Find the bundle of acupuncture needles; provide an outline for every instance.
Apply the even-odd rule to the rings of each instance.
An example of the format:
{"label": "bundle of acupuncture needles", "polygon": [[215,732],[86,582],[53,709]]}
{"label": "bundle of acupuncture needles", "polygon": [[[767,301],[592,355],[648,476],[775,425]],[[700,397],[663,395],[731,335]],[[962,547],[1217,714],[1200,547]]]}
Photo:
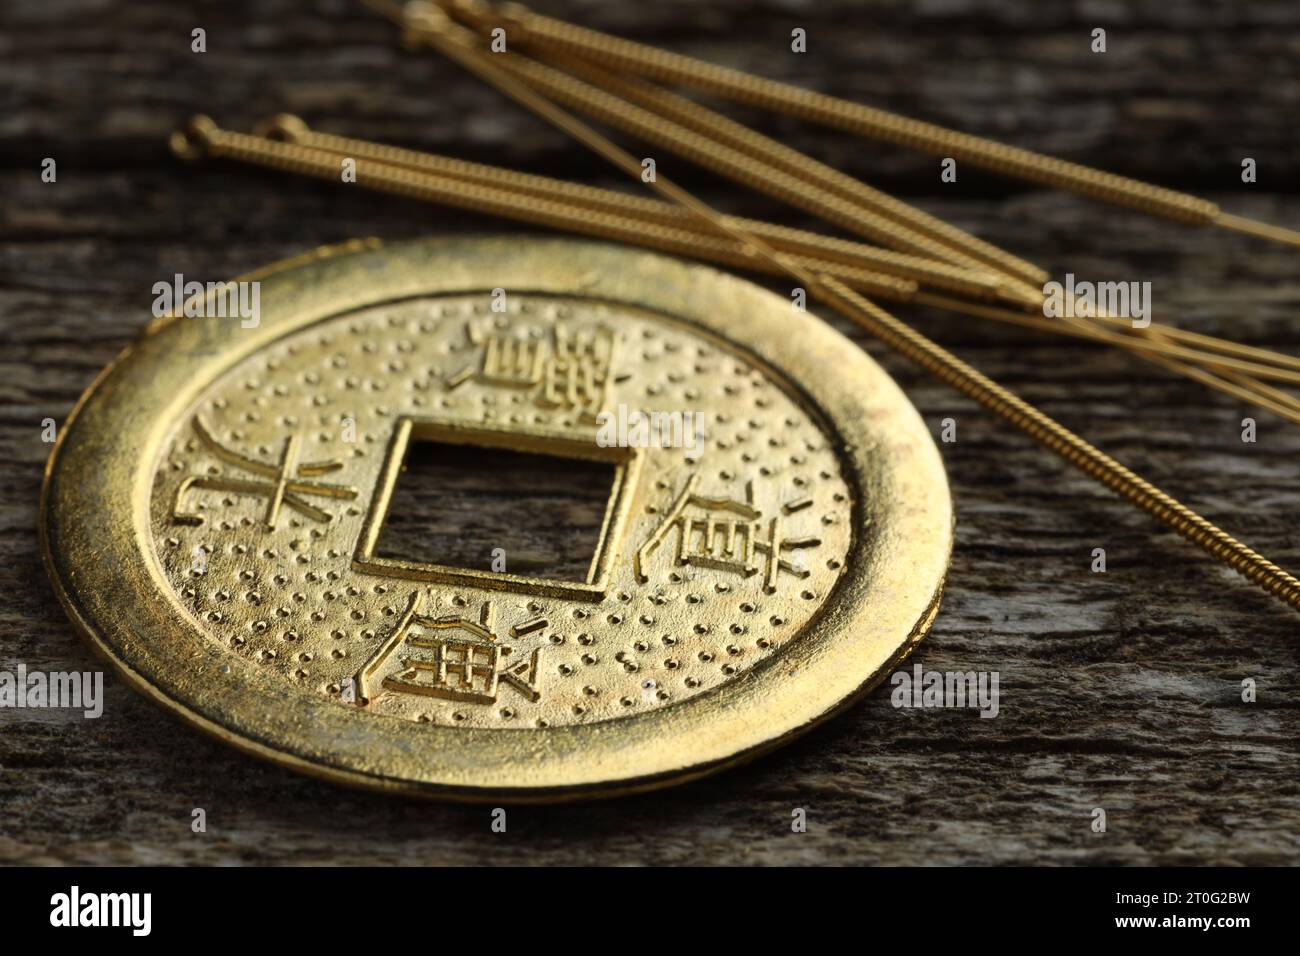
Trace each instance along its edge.
{"label": "bundle of acupuncture needles", "polygon": [[[1289,605],[1300,609],[1299,581],[876,304],[876,300],[917,304],[1120,347],[1136,357],[1300,424],[1300,400],[1281,386],[1300,383],[1300,359],[1157,322],[1138,324],[1079,296],[1059,315],[1045,309],[1047,271],[667,88],[675,86],[933,154],[1198,227],[1217,227],[1300,248],[1300,233],[1226,213],[1203,199],[632,42],[537,14],[518,4],[489,4],[474,0],[398,3],[365,0],[400,27],[406,47],[444,55],[651,188],[660,198],[635,195],[314,131],[295,116],[273,116],[248,135],[222,129],[201,115],[173,135],[172,149],[183,158],[225,157],[337,182],[342,158],[354,162],[356,182],[368,188],[650,248],[745,270],[791,278],[813,298],[836,310],[901,354],[975,400]],[[579,116],[646,141],[743,186],[782,200],[858,238],[850,240],[719,213],[660,173],[645,177],[643,163]]]}

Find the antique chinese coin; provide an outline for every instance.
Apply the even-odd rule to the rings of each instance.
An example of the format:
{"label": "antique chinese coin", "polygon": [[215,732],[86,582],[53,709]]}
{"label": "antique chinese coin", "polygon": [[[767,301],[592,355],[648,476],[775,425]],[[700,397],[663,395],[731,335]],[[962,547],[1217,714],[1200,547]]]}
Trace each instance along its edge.
{"label": "antique chinese coin", "polygon": [[[48,570],[70,617],[129,684],[193,724],[254,755],[344,783],[457,799],[554,800],[649,789],[734,765],[805,731],[877,684],[924,634],[936,612],[952,543],[952,510],[941,459],[918,414],[880,367],[846,339],[781,296],[715,270],[609,244],[514,237],[355,244],[320,251],[220,286],[153,322],[88,390],[62,432],[48,467],[41,514]],[[392,553],[385,529],[403,519],[404,464],[424,442],[478,456],[510,451],[607,469],[608,491],[587,574],[563,576],[500,564],[464,567],[447,555]],[[539,510],[528,522],[542,531],[559,520]]]}

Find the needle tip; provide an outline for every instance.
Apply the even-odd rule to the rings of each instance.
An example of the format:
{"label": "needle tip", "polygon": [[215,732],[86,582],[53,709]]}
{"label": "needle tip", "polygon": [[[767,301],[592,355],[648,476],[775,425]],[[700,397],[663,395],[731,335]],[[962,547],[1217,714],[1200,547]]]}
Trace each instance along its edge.
{"label": "needle tip", "polygon": [[1241,233],[1278,242],[1300,248],[1300,232],[1243,217],[1221,212],[1215,221],[1217,225]]}

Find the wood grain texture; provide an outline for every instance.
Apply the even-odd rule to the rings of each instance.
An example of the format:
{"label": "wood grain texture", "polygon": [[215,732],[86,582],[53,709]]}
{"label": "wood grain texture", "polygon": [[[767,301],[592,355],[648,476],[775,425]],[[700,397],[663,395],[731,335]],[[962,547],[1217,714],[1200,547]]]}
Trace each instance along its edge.
{"label": "wood grain texture", "polygon": [[[895,375],[931,425],[955,417],[959,441],[942,446],[958,510],[958,538],[944,610],[914,659],[930,669],[999,671],[1002,712],[893,710],[884,690],[795,744],[735,772],[664,793],[575,807],[511,809],[507,835],[490,833],[488,811],[395,800],[338,789],[244,757],[180,725],[109,677],[105,716],[90,722],[63,711],[0,711],[0,862],[516,864],[820,863],[1277,864],[1300,862],[1297,617],[975,407],[845,328]],[[81,391],[145,321],[159,278],[221,279],[324,243],[371,234],[391,239],[443,232],[515,229],[509,224],[229,165],[182,166],[164,152],[166,132],[194,111],[238,129],[269,113],[289,110],[326,129],[610,185],[617,179],[595,159],[436,58],[399,51],[390,28],[352,2],[112,3],[93,0],[4,3],[0,21],[0,667],[66,670],[98,666],[59,610],[42,569],[35,528],[46,416],[62,421]],[[539,1],[538,8],[568,19],[1201,194],[1238,213],[1299,226],[1300,8],[1288,0],[1050,4],[1028,0],[780,3]],[[918,310],[902,311],[936,338],[1292,571],[1300,566],[1300,430],[1111,351]],[[930,158],[740,111],[734,114],[1053,270],[1087,278],[1151,280],[1158,313],[1187,327],[1300,353],[1300,267],[1294,252],[1226,234],[1190,229],[966,171],[946,186]],[[800,216],[691,170],[672,173],[724,209],[808,226]],[[793,26],[810,31],[807,55],[788,53]],[[1110,53],[1087,51],[1092,27],[1107,28]],[[1259,183],[1240,184],[1241,157],[1259,160]],[[1258,443],[1239,441],[1243,416],[1259,419]],[[1107,549],[1108,573],[1088,573],[1092,548]],[[808,833],[791,833],[791,808],[807,808]],[[190,53],[192,28],[208,30],[208,53]],[[39,162],[57,158],[58,183],[41,183]],[[1240,681],[1258,681],[1258,703],[1240,703]],[[208,833],[190,832],[193,807],[207,809]],[[1107,809],[1109,832],[1090,832],[1092,809]]]}

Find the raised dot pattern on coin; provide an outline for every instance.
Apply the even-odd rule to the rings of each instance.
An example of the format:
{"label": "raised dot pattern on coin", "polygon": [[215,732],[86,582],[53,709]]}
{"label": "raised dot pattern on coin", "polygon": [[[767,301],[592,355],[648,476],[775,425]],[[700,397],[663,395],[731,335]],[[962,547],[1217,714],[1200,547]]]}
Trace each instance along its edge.
{"label": "raised dot pattern on coin", "polygon": [[[447,726],[530,728],[612,720],[671,705],[718,687],[779,654],[818,613],[842,573],[851,542],[852,503],[831,435],[796,398],[792,386],[730,346],[655,313],[578,298],[511,293],[499,314],[486,294],[428,296],[361,310],[302,328],[245,359],[212,382],[175,426],[156,469],[150,511],[154,553],[174,592],[209,639],[281,679],[287,694],[319,695],[371,713]],[[654,447],[626,452],[620,498],[627,521],[605,524],[608,576],[584,593],[564,593],[542,581],[384,565],[363,544],[388,503],[374,493],[424,427],[530,437],[532,450],[566,455],[581,443],[594,447],[601,414],[621,405],[641,412],[699,410],[705,423],[701,454]]]}

